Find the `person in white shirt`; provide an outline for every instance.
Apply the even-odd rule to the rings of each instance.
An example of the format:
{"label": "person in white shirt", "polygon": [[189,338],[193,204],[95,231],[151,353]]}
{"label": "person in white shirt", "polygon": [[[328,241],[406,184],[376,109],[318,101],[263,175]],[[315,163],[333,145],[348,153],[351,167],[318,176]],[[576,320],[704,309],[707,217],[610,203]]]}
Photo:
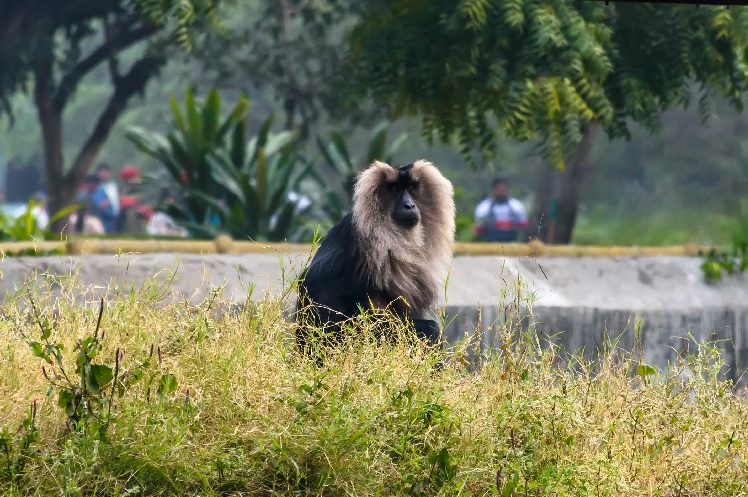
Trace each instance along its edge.
{"label": "person in white shirt", "polygon": [[34,194],[33,199],[36,203],[32,209],[31,213],[36,221],[38,227],[44,230],[49,226],[49,216],[47,210],[47,195],[41,191]]}
{"label": "person in white shirt", "polygon": [[478,240],[492,242],[510,242],[517,241],[520,234],[527,229],[528,222],[524,205],[518,200],[509,195],[508,182],[507,177],[496,177],[492,182],[492,193],[476,207],[474,234]]}

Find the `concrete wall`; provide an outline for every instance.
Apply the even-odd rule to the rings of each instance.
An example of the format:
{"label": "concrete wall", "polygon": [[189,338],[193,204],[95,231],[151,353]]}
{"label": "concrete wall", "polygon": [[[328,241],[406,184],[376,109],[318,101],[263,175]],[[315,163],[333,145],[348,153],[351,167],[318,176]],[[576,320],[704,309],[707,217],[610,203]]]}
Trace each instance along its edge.
{"label": "concrete wall", "polygon": [[[694,341],[719,340],[732,377],[739,377],[748,368],[748,276],[731,277],[714,285],[705,283],[699,268],[700,258],[665,256],[612,258],[457,256],[454,261],[451,274],[441,303],[451,321],[444,334],[451,342],[476,332],[483,351],[497,344],[496,331],[520,311],[524,327],[572,351],[582,348],[591,355],[607,338],[619,337],[621,347],[633,350],[637,320],[641,322],[641,339],[645,361],[664,367],[676,360],[679,353],[694,351]],[[268,292],[279,294],[295,277],[308,258],[308,253],[239,255],[150,254],[25,257],[0,259],[0,293],[11,295],[23,288],[24,282],[49,279],[49,275],[76,275],[84,285],[91,285],[94,293],[104,294],[133,285],[140,287],[146,279],[171,284],[173,298],[199,301],[220,286],[224,299],[240,303],[245,301],[250,285],[256,298]]]}

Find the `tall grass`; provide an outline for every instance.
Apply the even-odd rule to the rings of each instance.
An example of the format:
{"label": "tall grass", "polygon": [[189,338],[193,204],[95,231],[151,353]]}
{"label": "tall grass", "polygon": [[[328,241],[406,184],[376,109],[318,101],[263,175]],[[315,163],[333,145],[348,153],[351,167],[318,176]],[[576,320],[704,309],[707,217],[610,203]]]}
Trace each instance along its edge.
{"label": "tall grass", "polygon": [[[707,347],[667,371],[657,371],[612,347],[593,363],[543,344],[525,330],[497,326],[499,349],[469,364],[461,359],[469,343],[448,354],[409,339],[399,329],[400,340],[377,340],[377,324],[369,319],[358,320],[352,330],[356,337],[327,352],[320,362],[298,354],[283,299],[269,296],[239,308],[221,306],[218,294],[197,305],[168,298],[168,288],[153,283],[138,289],[121,289],[106,301],[99,327],[99,288],[85,288],[73,277],[32,289],[26,288],[2,305],[0,327],[0,467],[0,495],[490,495],[745,495],[748,491],[748,401],[730,383],[720,379],[718,353]],[[77,386],[76,360],[116,369],[115,380],[102,379],[98,394],[86,386],[82,414],[77,422],[59,406],[60,390]],[[36,356],[30,342],[57,346],[70,384],[61,381],[60,364],[51,364]],[[80,344],[95,334],[100,347],[90,359],[79,359]]]}

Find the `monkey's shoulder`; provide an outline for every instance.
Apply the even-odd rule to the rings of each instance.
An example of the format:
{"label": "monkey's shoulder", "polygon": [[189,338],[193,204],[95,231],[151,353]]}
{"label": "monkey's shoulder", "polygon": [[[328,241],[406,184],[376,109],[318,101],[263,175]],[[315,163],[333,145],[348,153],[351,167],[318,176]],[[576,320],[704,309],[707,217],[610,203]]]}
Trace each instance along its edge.
{"label": "monkey's shoulder", "polygon": [[314,256],[305,276],[307,284],[321,282],[329,284],[337,280],[344,284],[353,284],[356,279],[356,269],[358,265],[358,252],[351,214],[348,214],[330,230],[323,240]]}

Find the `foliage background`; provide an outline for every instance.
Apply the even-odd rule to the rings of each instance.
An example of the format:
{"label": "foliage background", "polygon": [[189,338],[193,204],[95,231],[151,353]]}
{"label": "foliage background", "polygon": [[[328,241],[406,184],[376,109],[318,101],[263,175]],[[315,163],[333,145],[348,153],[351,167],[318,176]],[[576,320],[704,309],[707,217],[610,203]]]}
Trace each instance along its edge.
{"label": "foliage background", "polygon": [[[374,127],[385,119],[391,138],[407,131],[408,143],[393,155],[395,162],[404,163],[423,156],[445,169],[457,188],[457,201],[462,240],[469,238],[469,226],[473,208],[487,192],[486,185],[495,171],[507,172],[511,177],[513,194],[531,205],[539,178],[544,173],[543,162],[533,145],[499,139],[496,153],[484,162],[477,150],[472,153],[481,166],[473,170],[457,151],[457,144],[435,145],[425,139],[421,122],[413,118],[388,119],[386,112],[366,99],[346,100],[335,89],[338,82],[328,76],[338,70],[342,58],[341,31],[357,19],[363,4],[356,2],[317,1],[308,3],[311,19],[298,14],[285,26],[280,2],[261,3],[239,0],[220,5],[226,36],[198,34],[195,56],[177,50],[158,78],[149,83],[142,97],[137,97],[116,125],[100,156],[118,168],[131,162],[143,166],[148,177],[164,179],[162,167],[140,154],[125,138],[125,131],[131,124],[166,133],[169,121],[168,96],[183,94],[186,83],[202,96],[218,81],[224,101],[235,101],[241,93],[248,93],[251,103],[248,134],[255,134],[268,114],[277,113],[276,131],[282,131],[291,120],[307,135],[302,152],[311,158],[322,160],[313,139],[328,136],[329,129],[339,129],[348,139],[352,151],[365,149]],[[746,118],[719,96],[702,102],[693,101],[688,109],[675,108],[663,114],[658,135],[634,123],[628,122],[632,140],[609,140],[602,132],[595,137],[591,171],[583,186],[582,202],[574,241],[585,243],[728,243],[741,211],[735,205],[746,192]],[[19,94],[11,100],[16,120],[12,128],[6,118],[0,119],[0,189],[4,186],[7,162],[40,162],[40,138],[34,108],[29,98]],[[101,68],[82,84],[66,110],[65,157],[70,157],[78,149],[85,134],[74,131],[90,128],[90,116],[99,113],[110,90],[106,70]],[[134,50],[123,55],[124,64],[140,55]],[[698,91],[698,84],[693,81],[688,89]]]}

